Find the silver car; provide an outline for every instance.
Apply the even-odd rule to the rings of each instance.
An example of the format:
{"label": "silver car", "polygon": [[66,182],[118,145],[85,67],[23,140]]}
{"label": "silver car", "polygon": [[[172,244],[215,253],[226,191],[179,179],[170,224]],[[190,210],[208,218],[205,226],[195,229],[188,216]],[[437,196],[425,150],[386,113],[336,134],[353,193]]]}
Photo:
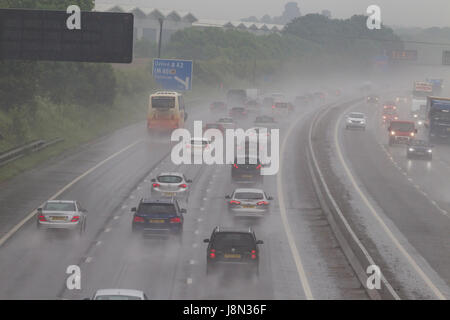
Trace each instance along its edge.
{"label": "silver car", "polygon": [[347,115],[346,120],[346,129],[353,128],[358,128],[364,130],[365,130],[366,126],[366,118],[365,114],[358,112],[352,112]]}
{"label": "silver car", "polygon": [[228,209],[230,213],[234,213],[236,217],[263,217],[270,209],[270,201],[274,199],[267,195],[264,191],[260,189],[250,188],[239,188],[235,189],[231,196],[229,194],[225,197],[228,201]]}
{"label": "silver car", "polygon": [[192,180],[186,178],[183,173],[173,172],[163,172],[155,178],[151,180],[152,182],[151,192],[152,196],[173,197],[188,200],[190,189],[190,183],[192,183]]}
{"label": "silver car", "polygon": [[43,207],[37,209],[37,227],[40,229],[64,229],[79,230],[80,234],[86,230],[87,210],[82,207],[78,201],[68,200],[50,200],[52,201],[47,201]]}
{"label": "silver car", "polygon": [[[96,292],[92,298],[92,300],[148,300],[148,299],[144,292],[138,290],[124,289],[101,289]],[[89,300],[89,297],[88,299],[85,300]]]}

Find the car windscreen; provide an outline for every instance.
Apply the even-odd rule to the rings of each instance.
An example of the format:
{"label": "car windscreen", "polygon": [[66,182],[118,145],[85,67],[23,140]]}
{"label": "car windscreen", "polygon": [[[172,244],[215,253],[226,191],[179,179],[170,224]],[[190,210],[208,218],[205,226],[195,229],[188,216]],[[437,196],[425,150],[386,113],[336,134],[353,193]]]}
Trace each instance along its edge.
{"label": "car windscreen", "polygon": [[383,114],[388,115],[397,115],[397,112],[395,110],[391,109],[384,109]]}
{"label": "car windscreen", "polygon": [[349,113],[349,117],[352,118],[358,118],[363,119],[364,117],[364,115],[362,114],[351,113],[350,115]]}
{"label": "car windscreen", "polygon": [[208,141],[204,140],[195,140],[193,139],[189,142],[193,145],[207,145],[208,143]]}
{"label": "car windscreen", "polygon": [[224,251],[233,248],[245,250],[250,250],[254,249],[255,245],[254,239],[252,235],[248,233],[228,232],[220,232],[215,234],[213,241],[215,249]]}
{"label": "car windscreen", "polygon": [[174,108],[175,106],[175,97],[152,97],[152,107],[158,109],[165,109]]}
{"label": "car windscreen", "polygon": [[48,211],[72,211],[70,212],[76,211],[75,204],[73,203],[53,203],[49,202],[44,206],[43,210]]}
{"label": "car windscreen", "polygon": [[234,194],[234,198],[236,199],[240,199],[257,200],[264,199],[264,197],[262,193],[256,192],[237,192]]}
{"label": "car windscreen", "polygon": [[233,123],[233,120],[230,118],[222,118],[218,120],[218,122],[223,123]]}
{"label": "car windscreen", "polygon": [[116,295],[103,295],[95,297],[95,300],[141,300],[141,298],[134,296]]}
{"label": "car windscreen", "polygon": [[141,203],[137,211],[139,215],[142,215],[158,217],[162,218],[176,215],[176,210],[174,204],[167,204],[153,203],[149,204]]}
{"label": "car windscreen", "polygon": [[[240,157],[235,159],[234,163],[237,164],[256,165],[255,166],[259,164],[259,159],[255,158],[247,157]],[[251,157],[251,154],[250,155]]]}
{"label": "car windscreen", "polygon": [[410,132],[414,130],[415,126],[414,127],[414,123],[405,123],[395,122],[391,122],[390,128],[394,131],[406,132]]}
{"label": "car windscreen", "polygon": [[163,175],[165,176],[160,176],[157,178],[158,182],[163,183],[178,183],[182,182],[183,178],[179,176],[169,175]]}
{"label": "car windscreen", "polygon": [[412,140],[410,144],[410,145],[417,146],[425,146],[425,147],[429,145],[427,141],[421,140]]}

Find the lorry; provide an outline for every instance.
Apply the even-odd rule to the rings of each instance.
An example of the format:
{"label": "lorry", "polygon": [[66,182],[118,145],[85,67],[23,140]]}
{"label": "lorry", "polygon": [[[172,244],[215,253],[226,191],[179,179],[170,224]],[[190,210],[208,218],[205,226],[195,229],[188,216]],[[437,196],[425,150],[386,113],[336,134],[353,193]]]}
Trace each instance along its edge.
{"label": "lorry", "polygon": [[416,120],[420,120],[419,119],[423,120],[425,117],[424,109],[423,106],[425,106],[427,102],[428,101],[424,98],[420,98],[416,97],[411,100],[411,108],[410,112],[412,117]]}
{"label": "lorry", "polygon": [[436,141],[440,138],[446,139],[446,140],[450,138],[450,98],[436,97],[432,96],[428,96],[427,99],[426,110],[427,118],[424,125],[428,128],[429,141],[431,142]]}
{"label": "lorry", "polygon": [[441,95],[443,87],[443,83],[444,81],[443,79],[439,79],[431,78],[426,80],[427,82],[432,84],[432,94],[433,96],[437,96]]}
{"label": "lorry", "polygon": [[394,144],[408,143],[414,138],[417,133],[417,129],[415,127],[415,123],[411,121],[405,121],[395,120],[390,122],[388,129],[389,141],[389,146],[392,146]]}

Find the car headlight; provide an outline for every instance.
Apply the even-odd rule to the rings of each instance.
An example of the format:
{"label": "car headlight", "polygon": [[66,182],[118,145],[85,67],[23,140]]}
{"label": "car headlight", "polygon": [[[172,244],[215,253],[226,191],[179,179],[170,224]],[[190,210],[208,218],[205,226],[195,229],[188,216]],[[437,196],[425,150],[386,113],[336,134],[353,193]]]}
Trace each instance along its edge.
{"label": "car headlight", "polygon": [[428,153],[432,153],[432,149],[428,149]]}
{"label": "car headlight", "polygon": [[415,151],[415,149],[413,148],[409,148],[410,153],[411,152]]}
{"label": "car headlight", "polygon": [[424,122],[419,120],[418,123],[420,125],[424,124],[422,123]]}
{"label": "car headlight", "polygon": [[419,116],[416,114],[414,114],[413,117],[416,118]]}
{"label": "car headlight", "polygon": [[412,137],[414,137],[415,133],[413,132],[411,132],[410,135]]}
{"label": "car headlight", "polygon": [[391,135],[395,135],[395,131],[391,131]]}

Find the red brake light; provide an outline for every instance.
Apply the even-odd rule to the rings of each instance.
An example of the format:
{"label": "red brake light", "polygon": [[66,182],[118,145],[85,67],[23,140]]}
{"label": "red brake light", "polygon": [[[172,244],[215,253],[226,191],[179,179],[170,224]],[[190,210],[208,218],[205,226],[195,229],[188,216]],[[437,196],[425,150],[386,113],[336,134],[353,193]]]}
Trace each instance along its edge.
{"label": "red brake light", "polygon": [[78,216],[74,216],[71,220],[71,222],[77,222],[78,221],[80,217]]}
{"label": "red brake light", "polygon": [[135,216],[133,221],[136,222],[144,222],[145,221],[143,217],[137,216]]}
{"label": "red brake light", "polygon": [[251,253],[251,259],[256,259],[257,255],[256,257],[256,250],[252,250]]}
{"label": "red brake light", "polygon": [[238,165],[237,164],[233,164],[233,167],[237,169],[238,167]]}
{"label": "red brake light", "polygon": [[187,185],[185,184],[180,184],[179,187],[183,188],[187,188]]}
{"label": "red brake light", "polygon": [[44,215],[39,215],[38,219],[40,220],[38,221],[46,221],[46,219]]}
{"label": "red brake light", "polygon": [[257,169],[261,169],[261,164],[260,164],[255,168]]}
{"label": "red brake light", "polygon": [[174,217],[176,218],[171,218],[170,221],[170,223],[181,223],[181,218],[179,217]]}
{"label": "red brake light", "polygon": [[272,108],[275,109],[277,107],[274,105],[272,105]]}
{"label": "red brake light", "polygon": [[210,256],[210,258],[214,259],[216,257],[215,253],[215,249],[211,249]]}
{"label": "red brake light", "polygon": [[157,183],[153,183],[152,186],[155,188],[160,186],[161,185]]}
{"label": "red brake light", "polygon": [[237,204],[238,205],[242,203],[240,201],[232,200],[228,203],[233,204]]}
{"label": "red brake light", "polygon": [[266,201],[261,201],[256,204],[258,205],[267,205],[270,203]]}

